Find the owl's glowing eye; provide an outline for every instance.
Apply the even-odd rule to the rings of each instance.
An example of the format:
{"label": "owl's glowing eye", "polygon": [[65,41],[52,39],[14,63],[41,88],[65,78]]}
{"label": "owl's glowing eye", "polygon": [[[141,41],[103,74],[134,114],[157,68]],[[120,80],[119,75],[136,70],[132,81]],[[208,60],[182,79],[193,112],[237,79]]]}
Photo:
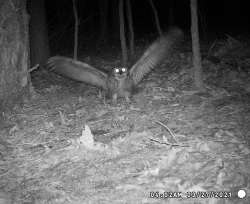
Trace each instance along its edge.
{"label": "owl's glowing eye", "polygon": [[121,68],[122,72],[126,72],[126,68],[122,68],[122,70]]}
{"label": "owl's glowing eye", "polygon": [[114,71],[115,73],[119,73],[119,68],[115,68]]}

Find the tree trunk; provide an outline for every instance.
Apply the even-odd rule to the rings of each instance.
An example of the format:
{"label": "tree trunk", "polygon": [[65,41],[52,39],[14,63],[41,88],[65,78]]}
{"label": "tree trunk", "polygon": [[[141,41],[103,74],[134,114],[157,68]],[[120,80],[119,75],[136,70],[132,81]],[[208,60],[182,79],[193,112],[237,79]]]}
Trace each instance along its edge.
{"label": "tree trunk", "polygon": [[191,16],[191,28],[192,42],[193,60],[193,74],[195,85],[198,89],[203,90],[202,72],[201,56],[200,52],[199,35],[198,25],[197,6],[197,0],[190,0]]}
{"label": "tree trunk", "polygon": [[1,111],[11,107],[15,104],[21,101],[23,94],[28,92],[29,78],[28,69],[29,65],[28,38],[28,16],[26,12],[26,0],[0,0],[0,34],[0,74],[0,107]]}
{"label": "tree trunk", "polygon": [[120,37],[122,52],[122,62],[123,66],[126,66],[127,64],[128,59],[127,50],[125,34],[124,16],[124,2],[123,0],[119,0],[119,11],[120,27]]}
{"label": "tree trunk", "polygon": [[160,25],[159,18],[158,17],[158,13],[156,7],[155,8],[154,4],[152,0],[149,0],[151,6],[154,14],[155,22],[156,27],[159,34],[160,35],[162,35],[162,31]]}
{"label": "tree trunk", "polygon": [[30,3],[30,12],[31,16],[30,23],[30,46],[31,54],[30,52],[31,58],[31,66],[33,66],[37,64],[43,65],[45,63],[49,56],[49,44],[47,28],[46,20],[45,1],[46,0],[31,0]]}
{"label": "tree trunk", "polygon": [[130,54],[130,58],[133,58],[134,56],[135,51],[134,44],[134,35],[133,24],[132,11],[131,7],[130,0],[126,0],[126,7],[127,13],[126,11],[128,21],[129,35],[129,46]]}
{"label": "tree trunk", "polygon": [[75,22],[74,27],[74,54],[73,58],[76,60],[77,60],[78,54],[78,29],[79,23],[77,9],[77,4],[76,6],[77,0],[72,0],[73,10]]}

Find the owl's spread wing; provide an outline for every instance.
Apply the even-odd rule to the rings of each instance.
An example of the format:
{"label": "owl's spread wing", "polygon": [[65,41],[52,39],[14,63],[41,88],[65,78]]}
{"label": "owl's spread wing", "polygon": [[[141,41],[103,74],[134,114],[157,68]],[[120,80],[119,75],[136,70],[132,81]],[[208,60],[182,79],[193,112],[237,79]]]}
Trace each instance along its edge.
{"label": "owl's spread wing", "polygon": [[83,82],[91,85],[99,87],[103,89],[107,89],[107,84],[106,86],[107,80],[107,73],[105,73],[101,71],[96,68],[89,65],[83,62],[78,61],[70,58],[59,56],[55,56],[50,58],[49,58],[46,65],[49,69],[61,75],[77,81]]}
{"label": "owl's spread wing", "polygon": [[183,33],[180,29],[176,28],[173,28],[165,35],[161,37],[151,44],[138,61],[134,64],[130,70],[130,75],[135,85],[139,83],[143,78],[146,74],[147,74],[158,65],[162,62],[163,59],[169,56],[172,50],[173,45],[181,39],[183,35]]}

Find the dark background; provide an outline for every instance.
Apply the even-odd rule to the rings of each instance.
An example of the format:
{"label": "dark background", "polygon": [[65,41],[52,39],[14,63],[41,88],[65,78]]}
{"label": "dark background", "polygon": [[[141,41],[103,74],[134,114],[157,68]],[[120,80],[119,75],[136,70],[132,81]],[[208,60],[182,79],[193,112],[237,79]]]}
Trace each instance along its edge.
{"label": "dark background", "polygon": [[[232,1],[224,0],[198,0],[199,6],[199,24],[201,40],[213,40],[219,37],[223,37],[224,34],[234,35],[244,34],[248,33],[250,25],[250,12],[248,2],[247,0]],[[46,0],[46,6],[48,27],[51,49],[56,48],[56,50],[63,47],[68,48],[73,46],[74,20],[72,9],[72,0],[58,0],[50,1]],[[80,21],[79,38],[79,47],[82,48],[86,45],[87,40],[88,44],[95,43],[100,32],[99,17],[100,14],[99,9],[98,0],[78,0],[78,13]],[[157,9],[162,29],[166,31],[169,26],[168,15],[170,3],[172,5],[174,13],[174,25],[181,27],[187,33],[189,33],[190,25],[190,0],[174,0],[170,1],[166,0],[153,0],[154,3]],[[147,0],[131,0],[132,11],[133,15],[135,36],[136,40],[150,36],[153,38],[157,35],[152,8]],[[108,21],[108,34],[107,38],[109,44],[119,43],[119,30],[115,27],[112,13],[114,9],[118,9],[118,0],[109,0]]]}

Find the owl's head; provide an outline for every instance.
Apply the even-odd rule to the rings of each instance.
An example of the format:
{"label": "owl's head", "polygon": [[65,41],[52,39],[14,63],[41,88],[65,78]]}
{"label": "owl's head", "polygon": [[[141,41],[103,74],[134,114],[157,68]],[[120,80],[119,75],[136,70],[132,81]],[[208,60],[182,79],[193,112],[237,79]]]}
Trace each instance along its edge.
{"label": "owl's head", "polygon": [[113,74],[116,79],[122,79],[127,77],[128,73],[128,69],[125,67],[115,67],[113,70]]}

